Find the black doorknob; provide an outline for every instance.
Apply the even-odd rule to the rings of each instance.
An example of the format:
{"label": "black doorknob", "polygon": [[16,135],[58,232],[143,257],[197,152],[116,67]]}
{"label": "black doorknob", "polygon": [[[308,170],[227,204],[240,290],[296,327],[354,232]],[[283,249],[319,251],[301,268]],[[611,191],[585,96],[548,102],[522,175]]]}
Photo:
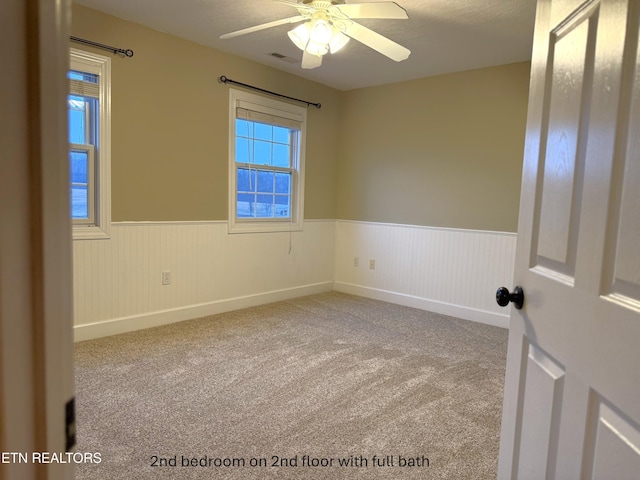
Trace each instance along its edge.
{"label": "black doorknob", "polygon": [[524,303],[524,293],[521,287],[516,286],[513,293],[510,293],[508,289],[504,287],[499,288],[496,293],[496,300],[499,306],[503,307],[507,306],[509,302],[513,302],[515,309],[521,309]]}

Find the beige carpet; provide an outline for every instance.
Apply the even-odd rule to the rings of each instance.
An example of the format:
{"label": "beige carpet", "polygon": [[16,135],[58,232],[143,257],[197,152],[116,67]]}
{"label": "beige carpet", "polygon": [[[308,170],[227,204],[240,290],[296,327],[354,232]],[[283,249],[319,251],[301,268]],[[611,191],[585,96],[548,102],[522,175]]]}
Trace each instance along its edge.
{"label": "beige carpet", "polygon": [[78,452],[100,452],[102,463],[77,466],[77,479],[344,479],[495,479],[508,331],[406,307],[332,292],[243,310],[177,324],[76,344]]}

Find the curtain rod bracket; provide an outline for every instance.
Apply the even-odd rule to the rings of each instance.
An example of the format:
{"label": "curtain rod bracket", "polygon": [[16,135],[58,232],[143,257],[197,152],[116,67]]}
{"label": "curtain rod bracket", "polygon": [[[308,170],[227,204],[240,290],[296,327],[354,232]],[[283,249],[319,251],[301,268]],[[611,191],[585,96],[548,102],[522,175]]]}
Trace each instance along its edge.
{"label": "curtain rod bracket", "polygon": [[229,83],[271,95],[295,101],[306,104],[308,106],[314,106],[319,109],[321,108],[321,103],[315,103],[284,95],[271,91],[247,84],[235,81],[223,75],[218,78],[219,83],[225,84]]}
{"label": "curtain rod bracket", "polygon": [[70,36],[70,40],[75,42],[80,43],[110,51],[115,54],[130,58],[133,57],[134,53],[132,49],[123,49],[106,45],[88,40],[73,36]]}

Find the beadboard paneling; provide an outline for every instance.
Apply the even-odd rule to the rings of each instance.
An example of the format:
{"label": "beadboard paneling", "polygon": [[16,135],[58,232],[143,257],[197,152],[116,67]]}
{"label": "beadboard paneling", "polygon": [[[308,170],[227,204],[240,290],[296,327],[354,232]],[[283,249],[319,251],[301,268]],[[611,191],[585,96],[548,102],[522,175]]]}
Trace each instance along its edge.
{"label": "beadboard paneling", "polygon": [[[512,287],[516,234],[361,222],[328,220],[305,222],[303,232],[228,235],[225,222],[113,223],[110,240],[74,241],[74,300],[76,341],[150,327],[318,292],[336,290],[402,304],[503,327],[508,325],[509,308],[501,309],[495,304],[495,290],[502,285]],[[171,270],[172,285],[162,286],[162,273]],[[376,269],[369,270],[369,259],[376,259]],[[359,267],[353,267],[354,256],[359,258]]]}
{"label": "beadboard paneling", "polygon": [[[499,286],[512,287],[515,256],[516,234],[510,233],[436,228],[338,220],[336,224],[336,246],[335,289],[341,291],[408,305],[462,318],[507,327],[510,308],[500,308],[495,301],[495,292]],[[375,270],[369,268],[370,259],[375,259]],[[354,257],[359,257],[359,267],[354,266]]]}
{"label": "beadboard paneling", "polygon": [[[75,241],[73,246],[74,260],[74,299],[76,340],[85,339],[144,328],[253,305],[332,289],[335,248],[335,221],[306,221],[302,232],[228,235],[226,222],[113,223],[110,240]],[[162,286],[162,271],[171,270],[172,284]]]}

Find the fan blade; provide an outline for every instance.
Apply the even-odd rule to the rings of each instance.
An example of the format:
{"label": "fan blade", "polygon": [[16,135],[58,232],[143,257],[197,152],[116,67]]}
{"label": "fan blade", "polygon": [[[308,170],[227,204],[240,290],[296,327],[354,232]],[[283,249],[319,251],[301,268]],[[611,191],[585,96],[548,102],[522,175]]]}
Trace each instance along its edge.
{"label": "fan blade", "polygon": [[301,67],[304,69],[313,69],[321,66],[322,62],[322,56],[313,55],[309,53],[305,50],[303,54]]}
{"label": "fan blade", "polygon": [[254,32],[290,23],[294,23],[299,22],[306,19],[307,17],[300,15],[291,17],[255,26],[222,35],[218,38],[223,39],[227,39]]}
{"label": "fan blade", "polygon": [[406,10],[396,3],[390,1],[388,2],[356,3],[357,4],[339,4],[334,7],[349,18],[368,18],[391,19],[407,19],[408,17]]}
{"label": "fan blade", "polygon": [[354,39],[362,43],[397,62],[407,59],[412,51],[383,36],[355,22],[350,22],[344,33]]}

